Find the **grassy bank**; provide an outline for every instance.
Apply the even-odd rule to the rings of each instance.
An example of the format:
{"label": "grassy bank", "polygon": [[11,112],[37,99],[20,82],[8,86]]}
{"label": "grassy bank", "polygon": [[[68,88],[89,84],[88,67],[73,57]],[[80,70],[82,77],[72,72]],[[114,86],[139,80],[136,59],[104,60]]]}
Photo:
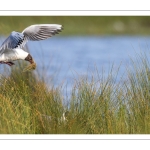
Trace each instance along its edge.
{"label": "grassy bank", "polygon": [[71,96],[67,105],[63,105],[65,99],[61,87],[56,88],[52,85],[48,88],[44,82],[40,80],[38,76],[33,72],[29,72],[23,73],[24,64],[21,64],[13,68],[8,77],[1,76],[0,83],[0,133],[43,134],[115,134],[150,134],[150,77],[149,73],[150,67],[149,62],[146,55],[141,56],[137,56],[138,66],[132,60],[131,67],[127,69],[127,76],[126,80],[118,83],[116,80],[117,73],[113,74],[117,70],[111,70],[105,78],[102,73],[98,72],[96,78],[92,77],[89,81],[88,77],[80,77],[76,79],[72,87]]}
{"label": "grassy bank", "polygon": [[21,32],[23,29],[32,24],[49,23],[55,23],[64,25],[64,29],[66,29],[60,34],[63,35],[108,35],[117,34],[141,35],[141,34],[145,35],[149,35],[150,33],[150,17],[148,16],[0,16],[0,21],[1,19],[0,26],[0,31],[1,35],[7,35],[13,30]]}

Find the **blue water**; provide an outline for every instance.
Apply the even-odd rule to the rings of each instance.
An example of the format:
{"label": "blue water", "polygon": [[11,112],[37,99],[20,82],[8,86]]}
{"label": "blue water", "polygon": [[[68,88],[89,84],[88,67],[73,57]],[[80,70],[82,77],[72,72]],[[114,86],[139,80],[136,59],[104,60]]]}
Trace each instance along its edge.
{"label": "blue water", "polygon": [[111,67],[114,63],[114,69],[119,67],[121,63],[120,72],[120,76],[126,72],[126,67],[128,67],[128,63],[130,62],[130,58],[134,58],[134,56],[142,51],[149,53],[150,49],[150,37],[132,36],[64,36],[66,37],[60,36],[56,36],[49,39],[41,41],[35,42],[28,42],[28,46],[31,54],[34,58],[37,64],[37,69],[43,77],[44,76],[50,80],[56,85],[66,84],[68,88],[70,88],[75,79],[79,76],[83,76],[90,72],[94,72],[95,66],[100,73],[103,67],[107,72]]}

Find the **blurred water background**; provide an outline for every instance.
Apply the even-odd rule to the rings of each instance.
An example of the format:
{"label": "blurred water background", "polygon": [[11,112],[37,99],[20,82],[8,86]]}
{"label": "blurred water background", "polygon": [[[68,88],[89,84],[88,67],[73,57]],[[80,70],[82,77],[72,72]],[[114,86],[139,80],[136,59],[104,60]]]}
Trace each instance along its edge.
{"label": "blurred water background", "polygon": [[[138,16],[140,17],[125,16],[127,17],[119,16],[114,17],[108,16],[89,16],[91,17],[85,16],[61,16],[63,17],[57,16],[37,17],[31,16],[21,17],[17,16],[7,17],[1,17],[1,21],[0,30],[1,34],[0,45],[5,38],[12,30],[19,31],[21,32],[24,28],[31,24],[50,23],[56,23],[64,25],[64,30],[60,34],[53,37],[49,39],[43,41],[33,42],[28,42],[28,47],[37,64],[37,68],[38,72],[42,77],[47,79],[47,84],[53,83],[56,87],[62,85],[69,91],[74,82],[77,77],[85,76],[88,74],[94,75],[94,71],[96,70],[106,76],[113,66],[114,73],[119,67],[118,80],[121,77],[126,75],[126,68],[128,68],[130,64],[131,58],[133,59],[135,55],[143,51],[149,54],[150,46],[150,38],[148,35],[150,31],[149,29],[150,21],[150,17]],[[0,65],[1,72],[3,72],[2,65]],[[11,27],[8,23],[9,20],[11,23]],[[2,34],[6,34],[5,36]]]}
{"label": "blurred water background", "polygon": [[[144,51],[144,52],[149,53],[150,47],[150,37],[138,36],[63,36],[59,37],[55,36],[55,37],[45,40],[37,42],[29,42],[28,45],[31,54],[35,60],[37,64],[37,69],[40,76],[47,77],[48,84],[52,83],[56,86],[63,84],[70,90],[75,78],[79,76],[85,76],[88,74],[92,74],[96,69],[100,73],[107,76],[113,65],[114,73],[119,67],[118,80],[124,75],[125,77],[127,67],[129,67],[131,59],[134,59],[134,56]],[[104,72],[101,71],[104,70]]]}

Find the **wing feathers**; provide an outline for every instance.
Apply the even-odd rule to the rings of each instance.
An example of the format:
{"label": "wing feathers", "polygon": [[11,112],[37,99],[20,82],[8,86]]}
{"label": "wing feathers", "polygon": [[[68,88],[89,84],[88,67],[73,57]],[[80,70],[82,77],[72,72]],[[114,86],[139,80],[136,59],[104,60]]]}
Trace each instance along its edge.
{"label": "wing feathers", "polygon": [[2,44],[0,48],[0,53],[3,53],[5,49],[10,50],[8,49],[13,49],[17,47],[21,44],[22,44],[24,39],[24,35],[21,33],[13,31],[10,35]]}
{"label": "wing feathers", "polygon": [[10,48],[10,50],[18,47],[22,47],[21,48],[25,46],[25,45],[28,40],[35,41],[43,40],[51,37],[54,36],[54,35],[59,33],[63,29],[62,25],[56,24],[41,24],[37,25],[32,25],[26,28],[22,31],[22,33],[17,32],[13,31],[10,35],[2,44],[0,48],[0,53],[2,53],[6,50],[5,49],[9,50]]}
{"label": "wing feathers", "polygon": [[28,27],[22,32],[28,40],[33,40],[31,41],[37,40],[37,41],[39,40],[43,40],[51,37],[54,36],[54,35],[59,33],[62,29],[62,25],[54,24],[42,24],[38,25],[32,25]]}

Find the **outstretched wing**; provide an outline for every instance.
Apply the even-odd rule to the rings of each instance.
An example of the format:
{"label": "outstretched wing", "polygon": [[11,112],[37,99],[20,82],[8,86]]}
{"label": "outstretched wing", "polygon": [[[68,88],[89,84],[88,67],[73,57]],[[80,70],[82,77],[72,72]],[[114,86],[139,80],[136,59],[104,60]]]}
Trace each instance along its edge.
{"label": "outstretched wing", "polygon": [[62,29],[62,25],[56,24],[41,24],[37,25],[32,25],[24,29],[22,33],[17,32],[13,31],[10,35],[2,44],[0,48],[0,52],[1,54],[6,50],[10,50],[14,49],[18,47],[23,48],[26,43],[28,40],[35,41],[43,40],[51,37],[54,35],[59,33]]}
{"label": "outstretched wing", "polygon": [[56,24],[41,24],[37,25],[32,25],[23,30],[22,34],[23,33],[25,37],[25,39],[22,44],[22,46],[24,46],[28,40],[35,41],[43,40],[51,37],[60,32],[61,32],[62,28],[62,25]]}
{"label": "outstretched wing", "polygon": [[21,33],[13,31],[8,37],[2,44],[0,48],[0,52],[1,54],[6,50],[11,50],[18,47],[19,45],[23,43],[24,39],[24,35]]}

